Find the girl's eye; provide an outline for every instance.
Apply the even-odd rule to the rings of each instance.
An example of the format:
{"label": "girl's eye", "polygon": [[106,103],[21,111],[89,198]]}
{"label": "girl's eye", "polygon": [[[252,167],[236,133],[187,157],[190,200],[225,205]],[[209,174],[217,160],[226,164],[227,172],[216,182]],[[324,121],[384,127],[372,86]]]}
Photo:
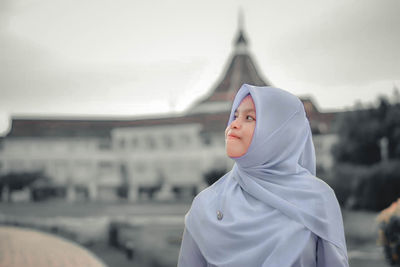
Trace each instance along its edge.
{"label": "girl's eye", "polygon": [[251,116],[249,115],[245,118],[248,120],[256,120]]}

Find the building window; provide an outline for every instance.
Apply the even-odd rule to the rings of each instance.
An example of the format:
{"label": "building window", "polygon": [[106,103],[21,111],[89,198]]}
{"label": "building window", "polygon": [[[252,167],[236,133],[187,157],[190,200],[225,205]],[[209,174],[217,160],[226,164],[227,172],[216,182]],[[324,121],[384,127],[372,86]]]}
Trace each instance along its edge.
{"label": "building window", "polygon": [[184,163],[178,160],[175,160],[171,162],[170,165],[172,169],[176,172],[178,172],[182,171],[184,164]]}
{"label": "building window", "polygon": [[187,160],[189,161],[185,162],[185,164],[184,164],[186,169],[191,170],[195,170],[199,168],[199,165],[197,161],[193,160]]}
{"label": "building window", "polygon": [[125,139],[121,138],[119,141],[119,148],[124,149],[125,147]]}
{"label": "building window", "polygon": [[146,139],[146,143],[148,148],[153,149],[155,148],[156,144],[154,138],[150,136],[147,136]]}
{"label": "building window", "polygon": [[111,161],[100,161],[99,163],[99,167],[102,169],[107,169],[112,168],[113,164]]}
{"label": "building window", "polygon": [[21,160],[10,160],[8,164],[9,165],[9,169],[12,171],[23,171],[24,167],[24,162]]}
{"label": "building window", "polygon": [[114,167],[113,162],[109,161],[102,160],[104,161],[98,161],[98,167],[97,172],[98,178],[104,178],[112,176],[114,173]]}
{"label": "building window", "polygon": [[136,148],[138,145],[138,139],[135,137],[134,136],[131,140],[131,144],[133,148]]}
{"label": "building window", "polygon": [[173,146],[173,141],[171,136],[167,135],[166,135],[163,137],[164,141],[165,147],[170,148]]}
{"label": "building window", "polygon": [[84,160],[80,160],[82,161],[77,161],[76,163],[76,167],[78,168],[85,169],[89,169],[90,165],[90,161]]}
{"label": "building window", "polygon": [[146,171],[146,166],[144,162],[139,162],[141,163],[134,164],[136,165],[135,168],[138,173],[142,173]]}
{"label": "building window", "polygon": [[39,160],[33,160],[31,163],[31,165],[33,170],[44,171],[45,169],[45,161]]}
{"label": "building window", "polygon": [[202,132],[200,135],[204,145],[210,145],[212,140],[211,136],[212,135],[206,132]]}
{"label": "building window", "polygon": [[190,136],[187,134],[182,134],[180,137],[181,144],[184,145],[189,145],[190,143]]}
{"label": "building window", "polygon": [[100,150],[110,150],[111,148],[111,143],[109,139],[101,139],[99,142],[98,146]]}

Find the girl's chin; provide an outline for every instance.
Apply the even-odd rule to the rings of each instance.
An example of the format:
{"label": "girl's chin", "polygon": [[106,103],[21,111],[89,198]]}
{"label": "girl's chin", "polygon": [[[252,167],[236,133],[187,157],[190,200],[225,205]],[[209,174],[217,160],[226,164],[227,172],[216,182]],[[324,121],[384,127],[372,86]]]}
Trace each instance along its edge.
{"label": "girl's chin", "polygon": [[237,158],[243,156],[245,153],[240,152],[236,151],[228,151],[227,149],[226,153],[228,157],[233,158]]}

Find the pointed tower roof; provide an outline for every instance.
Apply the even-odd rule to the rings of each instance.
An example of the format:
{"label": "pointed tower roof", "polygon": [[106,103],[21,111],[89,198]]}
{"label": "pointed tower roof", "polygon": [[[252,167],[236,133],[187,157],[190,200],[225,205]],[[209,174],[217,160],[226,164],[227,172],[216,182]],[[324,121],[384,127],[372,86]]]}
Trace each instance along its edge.
{"label": "pointed tower roof", "polygon": [[204,100],[197,104],[192,110],[192,112],[202,112],[208,109],[211,112],[226,110],[229,110],[235,95],[242,84],[246,83],[259,86],[271,86],[271,83],[260,75],[257,67],[248,50],[248,42],[243,29],[243,17],[240,12],[239,17],[239,24],[237,36],[234,40],[234,49],[229,61],[217,85]]}
{"label": "pointed tower roof", "polygon": [[236,41],[234,44],[236,47],[239,46],[245,46],[245,48],[248,44],[248,43],[244,35],[244,22],[243,13],[241,9],[239,11],[238,26],[239,30],[238,31],[238,38],[237,36]]}

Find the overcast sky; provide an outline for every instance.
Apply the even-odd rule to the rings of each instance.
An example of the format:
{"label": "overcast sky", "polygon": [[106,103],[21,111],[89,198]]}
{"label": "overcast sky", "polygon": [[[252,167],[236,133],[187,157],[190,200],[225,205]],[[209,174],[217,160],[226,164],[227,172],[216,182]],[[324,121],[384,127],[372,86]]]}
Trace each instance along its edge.
{"label": "overcast sky", "polygon": [[237,35],[239,7],[244,11],[244,25],[253,58],[263,76],[267,78],[276,86],[300,96],[311,95],[322,110],[350,108],[356,101],[373,102],[379,94],[391,95],[395,84],[400,88],[400,0],[328,0],[324,1],[262,0],[205,0],[199,1],[177,0],[150,0],[144,1],[118,0],[0,0],[0,133],[6,131],[11,115],[47,116],[72,116],[83,115],[87,117],[106,116],[122,117],[184,111],[196,100],[208,93],[216,84],[231,56],[233,39]]}

